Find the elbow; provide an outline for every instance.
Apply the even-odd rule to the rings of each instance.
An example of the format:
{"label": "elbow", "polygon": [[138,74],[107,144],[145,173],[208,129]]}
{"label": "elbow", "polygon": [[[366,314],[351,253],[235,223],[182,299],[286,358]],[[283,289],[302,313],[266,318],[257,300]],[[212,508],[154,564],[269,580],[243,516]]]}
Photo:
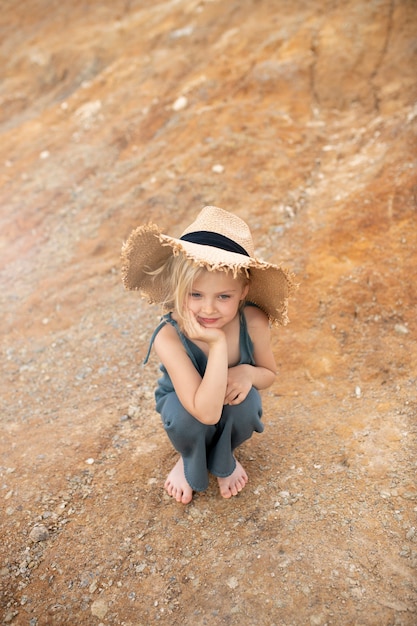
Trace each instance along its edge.
{"label": "elbow", "polygon": [[196,419],[203,424],[209,426],[217,424],[220,420],[221,416],[221,411],[220,414],[216,413],[210,414],[207,413],[194,415],[195,419]]}
{"label": "elbow", "polygon": [[271,374],[267,388],[271,387],[275,381],[277,377],[277,374],[271,372]]}
{"label": "elbow", "polygon": [[191,415],[197,420],[204,425],[211,426],[216,424],[220,421],[223,409],[223,404],[219,402],[216,403],[212,402],[206,402],[202,403],[194,403],[188,409]]}
{"label": "elbow", "polygon": [[267,370],[264,375],[261,384],[258,388],[259,389],[265,389],[270,387],[274,382],[277,376],[277,373],[271,370]]}
{"label": "elbow", "polygon": [[214,417],[210,417],[204,416],[205,417],[197,418],[196,419],[205,425],[208,426],[216,425],[219,422],[220,418],[219,416]]}

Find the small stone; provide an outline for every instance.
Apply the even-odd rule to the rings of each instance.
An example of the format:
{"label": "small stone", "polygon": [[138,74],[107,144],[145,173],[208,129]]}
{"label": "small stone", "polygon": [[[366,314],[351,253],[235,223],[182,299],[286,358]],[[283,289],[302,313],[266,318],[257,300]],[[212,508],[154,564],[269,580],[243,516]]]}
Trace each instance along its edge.
{"label": "small stone", "polygon": [[409,333],[409,330],[405,325],[401,324],[396,324],[394,327],[394,329],[396,333],[404,335]]}
{"label": "small stone", "polygon": [[386,499],[391,497],[391,492],[388,490],[382,490],[380,493],[380,497]]}
{"label": "small stone", "polygon": [[[87,121],[98,114],[102,107],[102,104],[100,100],[88,102],[79,107],[75,112],[75,117],[76,117],[84,121]],[[81,85],[84,86],[84,84]]]}
{"label": "small stone", "polygon": [[227,581],[227,585],[230,589],[234,589],[238,587],[238,581],[236,577],[230,577]]}
{"label": "small stone", "polygon": [[409,540],[413,540],[416,538],[417,540],[416,533],[416,529],[415,527],[411,527],[408,531],[406,535],[406,538]]}
{"label": "small stone", "polygon": [[140,416],[140,407],[135,405],[130,405],[128,408],[127,414],[128,418],[135,418]]}
{"label": "small stone", "polygon": [[416,499],[417,499],[417,492],[411,492],[407,491],[402,493],[402,498],[411,500]]}
{"label": "small stone", "polygon": [[171,108],[175,111],[179,111],[183,109],[187,106],[188,102],[188,99],[184,96],[180,96],[180,97],[176,99]]}
{"label": "small stone", "polygon": [[104,618],[108,611],[108,606],[104,599],[99,598],[92,603],[91,608],[91,614],[96,617],[100,619]]}
{"label": "small stone", "polygon": [[177,29],[171,32],[170,36],[173,40],[174,39],[190,36],[194,29],[194,27],[190,25],[179,29]]}
{"label": "small stone", "polygon": [[41,525],[38,525],[34,526],[29,535],[29,538],[35,543],[36,543],[47,540],[49,536],[49,534],[48,530],[45,526],[40,524]]}
{"label": "small stone", "polygon": [[220,174],[224,172],[224,166],[220,164],[215,164],[214,166],[213,164],[212,170],[214,173],[218,173]]}

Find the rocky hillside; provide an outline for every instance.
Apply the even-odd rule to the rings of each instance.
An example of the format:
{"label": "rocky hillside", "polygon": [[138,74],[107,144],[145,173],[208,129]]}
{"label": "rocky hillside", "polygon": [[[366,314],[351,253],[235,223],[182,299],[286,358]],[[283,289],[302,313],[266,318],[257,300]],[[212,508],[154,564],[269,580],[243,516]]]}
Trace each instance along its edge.
{"label": "rocky hillside", "polygon": [[[80,625],[147,626],[154,623],[196,626],[413,626],[417,623],[416,347],[417,193],[417,5],[415,0],[275,0],[122,0],[65,3],[54,0],[3,1],[0,17],[0,295],[3,366],[0,385],[1,623],[21,626]],[[121,287],[119,249],[133,227],[151,220],[175,236],[209,203],[234,212],[250,223],[258,255],[294,271],[301,286],[290,302],[290,324],[273,332],[279,375],[273,387],[263,393],[265,432],[242,446],[239,457],[249,474],[249,484],[239,496],[226,501],[219,496],[214,482],[187,507],[176,503],[163,490],[164,479],[176,458],[153,407],[153,390],[159,367],[154,356],[145,368],[141,364],[160,311]]]}

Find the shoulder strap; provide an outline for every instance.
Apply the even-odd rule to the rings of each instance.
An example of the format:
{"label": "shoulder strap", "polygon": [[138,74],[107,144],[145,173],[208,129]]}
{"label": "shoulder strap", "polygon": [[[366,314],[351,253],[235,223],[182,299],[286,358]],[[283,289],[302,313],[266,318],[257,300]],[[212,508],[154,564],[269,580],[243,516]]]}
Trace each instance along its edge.
{"label": "shoulder strap", "polygon": [[201,370],[205,368],[206,358],[203,352],[192,341],[187,339],[180,329],[176,321],[172,317],[170,312],[162,317],[160,324],[157,327],[152,334],[149,346],[143,365],[146,365],[149,359],[153,343],[157,335],[163,326],[168,323],[172,325],[175,329],[181,342],[183,345],[186,352],[196,369],[201,373]]}
{"label": "shoulder strap", "polygon": [[170,321],[170,319],[169,314],[162,316],[160,323],[159,324],[154,331],[151,337],[147,353],[143,362],[143,365],[146,365],[148,362],[154,341],[157,335],[161,329],[166,323]]}
{"label": "shoulder strap", "polygon": [[[253,343],[248,331],[247,323],[245,315],[243,309],[240,313],[240,340],[241,362],[249,363],[253,365],[255,364],[253,353]],[[248,306],[256,306],[249,302]]]}

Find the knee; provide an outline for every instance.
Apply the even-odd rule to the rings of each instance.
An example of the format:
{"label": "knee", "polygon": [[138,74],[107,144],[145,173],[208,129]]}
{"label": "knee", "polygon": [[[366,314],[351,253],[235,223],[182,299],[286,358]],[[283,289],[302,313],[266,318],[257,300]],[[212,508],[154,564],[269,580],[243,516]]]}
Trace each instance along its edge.
{"label": "knee", "polygon": [[174,411],[172,410],[162,412],[161,416],[164,427],[167,430],[177,430],[179,429],[185,433],[194,431],[194,423],[196,420],[187,412],[181,407],[176,407]]}
{"label": "knee", "polygon": [[165,430],[171,434],[180,433],[182,437],[191,440],[200,434],[207,427],[196,419],[188,412],[185,409],[176,397],[172,399],[163,406],[160,412],[162,420]]}

